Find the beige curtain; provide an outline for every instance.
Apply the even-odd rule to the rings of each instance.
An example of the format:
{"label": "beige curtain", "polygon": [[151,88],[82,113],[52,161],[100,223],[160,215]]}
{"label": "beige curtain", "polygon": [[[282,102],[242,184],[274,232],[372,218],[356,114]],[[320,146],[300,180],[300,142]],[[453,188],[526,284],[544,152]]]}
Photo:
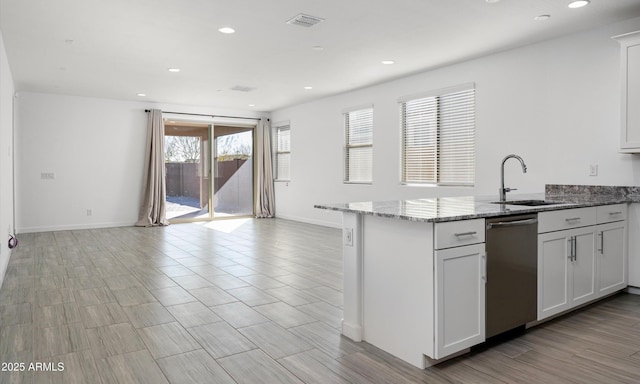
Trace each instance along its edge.
{"label": "beige curtain", "polygon": [[166,194],[165,175],[164,152],[164,128],[162,116],[162,111],[158,109],[153,109],[148,114],[146,151],[145,158],[145,169],[143,183],[143,193],[137,226],[149,226],[168,225],[169,223],[166,217]]}
{"label": "beige curtain", "polygon": [[257,218],[270,218],[275,216],[275,196],[273,179],[272,156],[272,150],[270,137],[271,131],[269,119],[263,117],[258,124],[256,129],[257,141],[256,139],[257,172],[255,214]]}

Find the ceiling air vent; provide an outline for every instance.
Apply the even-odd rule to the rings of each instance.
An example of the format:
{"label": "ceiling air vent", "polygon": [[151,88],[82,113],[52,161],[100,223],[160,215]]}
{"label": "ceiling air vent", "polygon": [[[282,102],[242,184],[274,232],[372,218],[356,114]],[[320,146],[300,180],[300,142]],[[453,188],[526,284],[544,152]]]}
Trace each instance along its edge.
{"label": "ceiling air vent", "polygon": [[323,21],[324,21],[324,19],[314,16],[303,14],[302,13],[297,15],[291,19],[287,21],[287,24],[296,25],[304,27],[311,27]]}

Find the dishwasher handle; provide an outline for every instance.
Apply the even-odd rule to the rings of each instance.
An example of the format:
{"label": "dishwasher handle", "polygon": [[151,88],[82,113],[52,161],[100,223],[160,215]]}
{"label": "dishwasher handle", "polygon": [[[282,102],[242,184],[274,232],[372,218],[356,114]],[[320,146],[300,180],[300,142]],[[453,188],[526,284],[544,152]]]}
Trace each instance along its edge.
{"label": "dishwasher handle", "polygon": [[513,221],[495,222],[491,222],[487,223],[487,229],[498,228],[517,226],[529,225],[534,224],[538,222],[538,218],[530,218],[532,219],[517,220]]}

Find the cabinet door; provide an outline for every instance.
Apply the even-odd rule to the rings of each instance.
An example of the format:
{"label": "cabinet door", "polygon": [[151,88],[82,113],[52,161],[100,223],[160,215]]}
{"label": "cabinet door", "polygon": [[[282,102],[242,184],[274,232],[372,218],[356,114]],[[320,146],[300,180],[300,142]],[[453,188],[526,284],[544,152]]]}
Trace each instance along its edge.
{"label": "cabinet door", "polygon": [[640,112],[637,107],[640,102],[640,31],[630,33],[615,37],[621,43],[621,131],[620,144],[622,152],[633,153],[640,153]]}
{"label": "cabinet door", "polygon": [[570,285],[571,301],[570,308],[587,302],[596,298],[596,270],[595,247],[595,238],[594,227],[588,227],[570,231],[570,235],[574,237],[574,257],[570,264],[570,269],[571,275],[569,279]]}
{"label": "cabinet door", "polygon": [[640,149],[640,112],[637,107],[640,102],[640,42],[634,45],[630,45],[627,49],[627,82],[622,86],[626,86],[626,93],[627,99],[624,106],[626,114],[621,117],[624,119],[623,123],[626,123],[626,140],[625,147],[631,146],[635,148],[637,153]]}
{"label": "cabinet door", "polygon": [[538,235],[538,321],[547,317],[561,312],[569,308],[570,304],[569,280],[570,272],[570,242],[571,238],[568,234],[569,231],[557,231]]}
{"label": "cabinet door", "polygon": [[597,226],[597,235],[598,233],[596,258],[598,267],[598,277],[597,282],[598,296],[603,296],[609,294],[626,287],[627,283],[626,258],[626,251],[625,247],[626,241],[626,222],[622,221]]}
{"label": "cabinet door", "polygon": [[435,272],[436,323],[435,358],[438,359],[485,341],[485,282],[486,260],[484,244],[471,245],[435,251]]}

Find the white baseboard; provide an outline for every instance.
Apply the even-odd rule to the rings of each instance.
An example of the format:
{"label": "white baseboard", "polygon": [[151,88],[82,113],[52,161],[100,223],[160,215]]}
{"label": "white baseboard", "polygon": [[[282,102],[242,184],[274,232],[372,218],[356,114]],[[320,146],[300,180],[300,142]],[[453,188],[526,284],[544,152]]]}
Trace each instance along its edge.
{"label": "white baseboard", "polygon": [[16,234],[31,233],[47,232],[64,231],[73,230],[96,229],[104,228],[123,227],[127,227],[134,226],[136,222],[109,222],[105,223],[74,224],[68,225],[53,226],[31,227],[16,227]]}
{"label": "white baseboard", "polygon": [[[135,226],[135,222],[109,222],[105,223],[76,224],[68,225],[52,226],[30,227],[16,227],[16,234],[32,233],[49,232],[75,230],[92,229]],[[296,216],[280,215],[276,215],[276,218],[295,221],[310,224],[333,228],[341,229],[343,224],[327,221],[310,219]]]}
{"label": "white baseboard", "polygon": [[339,223],[328,221],[311,219],[302,217],[285,215],[276,214],[276,218],[301,222],[309,224],[317,225],[334,228],[341,229],[343,224],[340,222]]}
{"label": "white baseboard", "polygon": [[631,286],[628,286],[626,290],[626,292],[632,294],[636,295],[640,295],[640,288]]}
{"label": "white baseboard", "polygon": [[341,322],[342,334],[352,340],[356,342],[362,342],[362,329],[361,325],[349,323],[342,320]]}

